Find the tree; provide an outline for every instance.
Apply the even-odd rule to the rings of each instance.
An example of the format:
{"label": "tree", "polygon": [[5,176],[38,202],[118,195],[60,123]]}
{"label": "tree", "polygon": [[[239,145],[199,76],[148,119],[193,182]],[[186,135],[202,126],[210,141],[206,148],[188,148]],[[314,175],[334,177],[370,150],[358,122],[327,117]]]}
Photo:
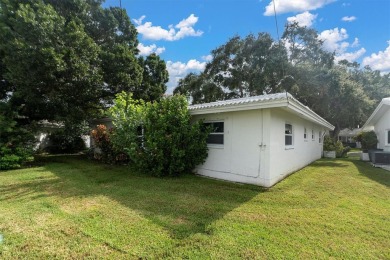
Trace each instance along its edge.
{"label": "tree", "polygon": [[205,73],[198,74],[190,73],[184,78],[179,80],[178,87],[174,89],[173,94],[181,94],[186,96],[187,98],[192,99],[192,103],[196,104],[208,102],[212,102],[218,100],[224,100],[227,94],[223,90],[223,89],[218,86],[211,80],[206,78]]}
{"label": "tree", "polygon": [[267,33],[261,33],[256,36],[250,35],[244,38],[237,36],[230,39],[224,44],[212,51],[213,59],[206,65],[206,69],[198,75],[190,74],[180,81],[173,93],[182,93],[191,99],[193,103],[201,103],[232,98],[288,91],[309,107],[336,126],[334,134],[336,137],[339,130],[346,127],[354,127],[363,124],[372,111],[374,103],[390,93],[388,88],[390,74],[383,75],[378,71],[373,71],[368,67],[361,69],[359,64],[343,61],[338,65],[334,64],[334,53],[324,50],[323,41],[319,39],[318,34],[315,30],[305,27],[301,27],[296,23],[287,24],[281,41],[276,42]]}
{"label": "tree", "polygon": [[298,22],[286,23],[284,34],[283,32],[282,38],[287,49],[289,53],[288,57],[291,64],[295,66],[303,64],[308,64],[311,66],[327,68],[331,68],[333,66],[334,58],[334,53],[328,52],[323,49],[323,40],[319,40],[318,33],[313,29],[309,28],[305,26],[299,26]]}
{"label": "tree", "polygon": [[28,128],[23,122],[24,118],[20,117],[17,112],[6,103],[0,101],[0,170],[6,170],[10,169],[19,168],[24,164],[33,160],[32,154],[34,142],[34,137],[31,133],[31,129]]}
{"label": "tree", "polygon": [[145,58],[141,57],[139,59],[139,64],[143,69],[143,73],[142,82],[140,86],[137,90],[133,91],[133,97],[137,99],[142,99],[146,101],[151,101],[160,99],[165,92],[167,88],[165,84],[169,81],[169,75],[166,66],[165,61],[161,60],[159,56],[155,54],[151,54]]}
{"label": "tree", "polygon": [[64,122],[66,127],[73,130],[72,126],[80,124],[85,120],[98,115],[112,101],[116,94],[122,91],[137,93],[140,98],[144,92],[150,101],[156,99],[164,94],[167,77],[165,62],[156,55],[138,60],[138,47],[137,32],[124,9],[115,7],[103,8],[101,0],[82,1],[78,0],[26,0],[20,1],[0,0],[0,33],[2,41],[0,43],[0,64],[1,82],[0,99],[5,100],[15,107],[24,106],[19,112],[31,122],[44,119]]}

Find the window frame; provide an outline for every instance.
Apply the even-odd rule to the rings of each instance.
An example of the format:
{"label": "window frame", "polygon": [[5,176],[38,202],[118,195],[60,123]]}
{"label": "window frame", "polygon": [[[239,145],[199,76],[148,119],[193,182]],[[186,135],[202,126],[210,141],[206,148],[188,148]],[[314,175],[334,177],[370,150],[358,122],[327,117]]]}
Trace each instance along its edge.
{"label": "window frame", "polygon": [[304,127],[304,141],[308,141],[308,137],[307,139],[308,136],[307,133],[307,129],[308,128]]}
{"label": "window frame", "polygon": [[313,128],[312,130],[312,135],[311,133],[312,137],[312,141],[315,141],[315,133]]}
{"label": "window frame", "polygon": [[319,136],[318,141],[319,139],[319,144],[322,144],[322,131],[319,131]]}
{"label": "window frame", "polygon": [[385,146],[390,146],[390,129],[385,129]]}
{"label": "window frame", "polygon": [[203,122],[204,125],[208,124],[212,124],[221,123],[223,124],[223,132],[215,132],[215,130],[209,133],[209,137],[211,135],[221,135],[222,137],[222,143],[210,143],[207,138],[206,140],[207,146],[210,146],[223,147],[225,143],[225,121],[223,120],[208,120]]}
{"label": "window frame", "polygon": [[[292,124],[288,122],[286,122],[285,125],[284,137],[285,141],[285,145],[286,149],[290,149],[294,147],[294,129],[293,124]],[[290,134],[286,133],[286,129],[287,125],[291,126],[291,132]],[[287,144],[286,141],[286,137],[290,136],[289,137],[291,136],[291,144]]]}

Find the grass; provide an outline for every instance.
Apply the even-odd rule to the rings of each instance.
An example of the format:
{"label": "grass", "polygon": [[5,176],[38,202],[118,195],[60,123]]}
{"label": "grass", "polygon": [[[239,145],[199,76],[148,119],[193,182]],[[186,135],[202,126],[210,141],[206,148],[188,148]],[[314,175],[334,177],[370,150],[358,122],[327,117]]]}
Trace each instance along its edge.
{"label": "grass", "polygon": [[283,258],[287,259],[306,258],[390,259],[390,173],[353,159],[333,160],[319,160],[269,189],[248,185],[242,185],[187,175],[180,178],[153,178],[125,167],[105,166],[73,157],[52,157],[41,165],[33,168],[0,172],[0,259],[86,258],[137,259],[176,258],[203,259],[266,259]]}

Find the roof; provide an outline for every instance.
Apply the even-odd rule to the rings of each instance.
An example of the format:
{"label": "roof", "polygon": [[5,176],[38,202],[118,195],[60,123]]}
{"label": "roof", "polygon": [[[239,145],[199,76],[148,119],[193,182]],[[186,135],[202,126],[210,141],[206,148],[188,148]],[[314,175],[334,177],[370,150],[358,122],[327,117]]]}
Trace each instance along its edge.
{"label": "roof", "polygon": [[360,128],[348,129],[350,128],[345,128],[341,130],[340,129],[339,136],[341,136],[352,137],[357,135],[362,129]]}
{"label": "roof", "polygon": [[289,93],[285,92],[286,93],[279,93],[256,96],[234,99],[194,105],[189,106],[189,110],[191,115],[200,115],[205,114],[226,112],[250,110],[256,109],[273,108],[285,108],[289,111],[294,113],[301,117],[313,122],[322,125],[330,130],[334,130],[334,126],[332,125],[313,111],[308,107],[304,105],[296,99]]}
{"label": "roof", "polygon": [[363,126],[363,129],[371,127],[375,125],[379,120],[390,108],[390,97],[386,97],[388,98],[383,98],[382,100]]}
{"label": "roof", "polygon": [[50,121],[46,120],[42,120],[38,122],[38,126],[42,128],[55,128],[57,129],[62,128],[64,127],[64,123],[60,122]]}

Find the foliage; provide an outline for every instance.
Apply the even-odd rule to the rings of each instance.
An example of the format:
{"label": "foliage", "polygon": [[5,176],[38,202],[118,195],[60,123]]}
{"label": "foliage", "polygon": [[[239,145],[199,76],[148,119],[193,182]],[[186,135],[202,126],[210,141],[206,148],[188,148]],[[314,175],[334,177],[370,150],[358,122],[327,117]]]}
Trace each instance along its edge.
{"label": "foliage", "polygon": [[119,151],[115,149],[111,141],[111,137],[113,134],[113,128],[109,129],[104,125],[97,125],[96,129],[91,131],[91,136],[94,142],[94,146],[100,150],[95,151],[95,147],[93,153],[93,158],[100,161],[111,164],[116,163],[122,163],[128,161],[128,156],[123,152]]}
{"label": "foliage", "polygon": [[84,140],[79,136],[81,135],[68,134],[63,130],[59,130],[50,134],[49,134],[48,138],[49,142],[49,146],[45,149],[50,153],[55,154],[60,154],[75,153],[83,151],[87,148],[86,147]]}
{"label": "foliage", "polygon": [[9,147],[1,145],[0,146],[0,170],[4,170],[15,169],[20,168],[27,163],[31,162],[35,159],[32,155],[32,149],[21,147]]}
{"label": "foliage", "polygon": [[189,115],[186,98],[182,96],[174,96],[162,99],[160,101],[151,103],[145,103],[141,100],[133,100],[130,94],[122,93],[116,96],[115,104],[110,110],[114,125],[116,129],[112,139],[114,145],[117,149],[126,151],[130,158],[138,168],[151,173],[157,176],[175,176],[185,172],[190,172],[197,165],[203,162],[207,156],[207,149],[206,140],[208,133],[202,131],[201,122],[197,122],[191,123],[190,113]]}
{"label": "foliage", "polygon": [[145,58],[141,56],[138,60],[140,65],[143,69],[143,73],[142,82],[140,86],[137,90],[133,91],[133,98],[137,99],[141,99],[147,101],[159,100],[166,91],[167,88],[165,84],[168,82],[169,76],[166,66],[165,61],[161,60],[159,56],[155,54],[151,54]]}
{"label": "foliage", "polygon": [[362,131],[355,137],[356,141],[360,142],[363,150],[376,149],[378,141],[376,133],[374,131],[370,131],[366,132]]}
{"label": "foliage", "polygon": [[339,141],[336,141],[328,135],[324,137],[324,143],[323,150],[326,151],[335,151],[336,153],[336,157],[339,158],[346,157],[347,153],[348,152],[349,152],[351,148],[348,146],[344,147],[342,142],[338,140]]}
{"label": "foliage", "polygon": [[244,38],[237,36],[230,39],[224,44],[212,51],[212,55],[213,59],[207,64],[203,73],[199,75],[190,74],[179,82],[179,84],[173,93],[179,93],[192,97],[193,103],[200,103],[261,94],[280,91],[281,89],[280,79],[283,78],[283,69],[287,60],[287,52],[281,44],[275,44],[270,35],[266,33],[260,33],[256,36],[251,34]]}
{"label": "foliage", "polygon": [[103,7],[101,0],[82,1],[66,0],[26,0],[22,1],[0,0],[0,84],[0,100],[5,100],[15,107],[23,106],[19,113],[31,122],[42,120],[64,122],[66,129],[70,126],[98,116],[105,107],[111,103],[116,94],[122,91],[134,92],[136,96],[151,100],[159,99],[166,90],[167,73],[164,61],[154,54],[145,59],[137,57],[138,53],[137,31],[124,9],[116,7]]}
{"label": "foliage", "polygon": [[354,128],[358,125],[362,125],[371,113],[375,105],[384,97],[390,95],[390,73],[382,74],[378,71],[373,71],[368,67],[361,69],[359,64],[346,61],[334,62],[335,54],[325,50],[323,41],[315,30],[307,27],[300,27],[296,22],[287,24],[281,41],[275,41],[267,33],[260,33],[256,36],[251,34],[243,38],[236,36],[230,39],[224,44],[212,51],[212,59],[206,66],[205,70],[199,74],[189,74],[180,81],[174,92],[186,95],[194,104],[241,97],[288,91],[336,127],[332,135],[337,136],[340,130],[347,127]]}
{"label": "foliage", "polygon": [[0,169],[4,170],[7,169],[21,168],[24,164],[33,160],[32,156],[33,152],[34,136],[31,134],[32,130],[25,127],[22,121],[17,112],[12,110],[6,103],[0,102]]}
{"label": "foliage", "polygon": [[334,139],[327,135],[325,137],[324,135],[324,139],[323,150],[326,151],[334,151],[336,150],[335,143]]}

